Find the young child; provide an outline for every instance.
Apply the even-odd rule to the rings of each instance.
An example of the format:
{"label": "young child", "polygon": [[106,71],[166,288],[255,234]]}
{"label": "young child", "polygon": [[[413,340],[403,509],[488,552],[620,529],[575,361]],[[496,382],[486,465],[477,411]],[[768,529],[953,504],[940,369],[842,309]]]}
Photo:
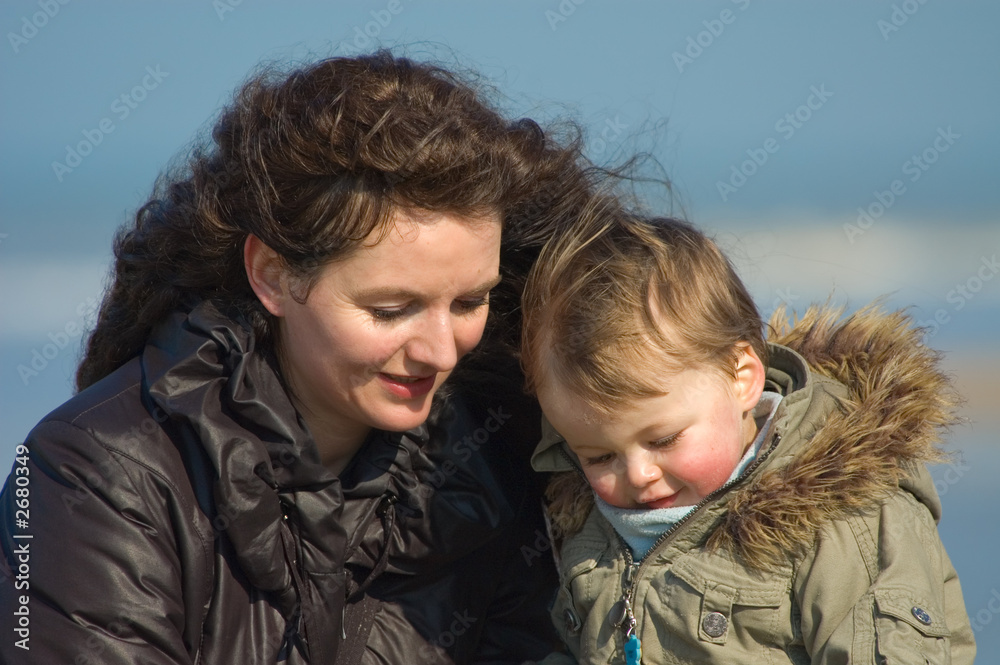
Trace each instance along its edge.
{"label": "young child", "polygon": [[544,435],[532,458],[535,470],[555,473],[548,490],[548,516],[562,583],[551,614],[573,658],[555,653],[544,662],[617,663],[973,663],[975,646],[958,579],[936,531],[941,506],[925,463],[942,460],[937,435],[954,420],[955,395],[907,316],[870,306],[841,321],[842,312],[813,307],[790,328],[778,313],[771,342],[764,342],[762,321],[742,282],[714,243],[692,227],[676,220],[595,214],[568,235],[553,241],[536,263],[525,292],[523,366],[545,414]]}

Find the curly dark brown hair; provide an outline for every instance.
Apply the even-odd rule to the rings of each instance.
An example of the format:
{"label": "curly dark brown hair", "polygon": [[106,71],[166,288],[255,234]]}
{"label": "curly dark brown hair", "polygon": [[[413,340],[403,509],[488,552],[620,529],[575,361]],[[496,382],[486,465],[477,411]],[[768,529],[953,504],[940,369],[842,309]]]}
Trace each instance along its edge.
{"label": "curly dark brown hair", "polygon": [[571,219],[594,185],[595,169],[585,168],[579,130],[546,133],[532,120],[509,122],[468,83],[448,70],[381,52],[358,57],[326,59],[288,72],[270,69],[247,80],[214,126],[211,144],[195,150],[181,171],[161,176],[150,199],[116,236],[114,276],[75,378],[81,391],[140,353],[152,328],[171,312],[211,298],[250,323],[262,350],[273,353],[276,323],[255,297],[244,271],[243,247],[249,233],[257,236],[281,257],[289,271],[309,287],[325,264],[349,253],[372,233],[386,230],[396,208],[412,208],[472,215],[498,211],[503,219],[502,271],[506,283],[493,294],[486,341],[516,348],[519,300],[524,277],[543,241]]}

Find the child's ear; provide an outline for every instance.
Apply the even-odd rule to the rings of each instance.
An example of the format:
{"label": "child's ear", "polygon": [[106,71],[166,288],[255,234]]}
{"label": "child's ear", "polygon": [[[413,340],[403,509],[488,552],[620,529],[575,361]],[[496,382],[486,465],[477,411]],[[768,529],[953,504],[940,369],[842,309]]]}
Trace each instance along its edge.
{"label": "child's ear", "polygon": [[263,305],[273,316],[284,316],[287,298],[287,284],[283,264],[278,254],[257,237],[252,234],[247,237],[244,247],[244,262],[248,280],[257,297]]}
{"label": "child's ear", "polygon": [[737,399],[740,405],[741,410],[745,412],[753,409],[757,404],[762,394],[765,381],[766,370],[762,362],[751,345],[741,342],[736,347],[737,357],[736,373],[734,385]]}

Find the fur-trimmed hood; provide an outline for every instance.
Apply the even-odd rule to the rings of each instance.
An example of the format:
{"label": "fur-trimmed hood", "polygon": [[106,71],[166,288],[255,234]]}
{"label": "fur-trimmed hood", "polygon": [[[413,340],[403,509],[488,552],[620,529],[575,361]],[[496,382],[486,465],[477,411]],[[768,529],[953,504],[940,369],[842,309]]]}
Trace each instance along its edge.
{"label": "fur-trimmed hood", "polygon": [[[939,355],[921,343],[923,333],[903,311],[885,312],[877,303],[842,319],[843,310],[814,306],[791,324],[781,309],[771,319],[771,349],[766,388],[785,395],[776,415],[772,438],[760,455],[761,462],[717,500],[726,506],[708,540],[708,547],[728,549],[755,568],[809,549],[819,528],[829,521],[870,510],[899,486],[913,493],[938,519],[941,507],[925,464],[943,460],[939,444],[942,430],[954,423],[958,397],[938,365]],[[552,527],[559,540],[580,530],[593,505],[593,494],[557,432],[545,422],[542,439],[531,461],[537,471],[555,471],[547,492]]]}

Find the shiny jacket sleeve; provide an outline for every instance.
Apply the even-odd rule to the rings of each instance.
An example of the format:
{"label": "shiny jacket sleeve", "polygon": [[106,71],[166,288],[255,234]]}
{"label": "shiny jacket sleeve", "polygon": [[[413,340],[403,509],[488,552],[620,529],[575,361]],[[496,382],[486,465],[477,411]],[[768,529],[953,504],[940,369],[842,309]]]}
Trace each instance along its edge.
{"label": "shiny jacket sleeve", "polygon": [[59,663],[146,664],[176,665],[191,662],[184,642],[182,589],[207,582],[183,573],[171,533],[172,511],[169,482],[150,473],[135,473],[138,464],[100,444],[83,431],[66,422],[48,421],[37,427],[26,445],[17,447],[17,457],[0,497],[0,541],[2,552],[0,591],[1,661],[26,665]]}
{"label": "shiny jacket sleeve", "polygon": [[815,547],[798,569],[793,591],[801,611],[801,634],[814,663],[892,663],[966,664],[974,661],[975,646],[957,575],[943,547],[931,513],[909,493],[900,491],[882,503],[879,512],[832,522],[821,530]]}
{"label": "shiny jacket sleeve", "polygon": [[512,521],[484,549],[484,553],[476,565],[478,579],[494,579],[484,624],[477,638],[476,649],[471,662],[482,665],[516,664],[542,658],[561,645],[550,618],[549,609],[558,587],[558,575],[550,550],[542,507],[542,498],[548,477],[532,471],[529,463],[531,451],[540,436],[541,413],[536,401],[523,393],[519,376],[514,381],[505,381],[491,372],[486,384],[489,388],[465,394],[473,428],[482,423],[491,436],[480,452],[489,462],[493,480],[501,490],[513,516]]}
{"label": "shiny jacket sleeve", "polygon": [[534,515],[530,513],[530,506],[522,506],[519,520],[498,546],[506,549],[504,570],[498,577],[500,582],[490,606],[484,630],[481,635],[475,661],[479,665],[521,662],[542,657],[560,645],[547,610],[557,589],[558,576],[548,548],[539,503]]}

